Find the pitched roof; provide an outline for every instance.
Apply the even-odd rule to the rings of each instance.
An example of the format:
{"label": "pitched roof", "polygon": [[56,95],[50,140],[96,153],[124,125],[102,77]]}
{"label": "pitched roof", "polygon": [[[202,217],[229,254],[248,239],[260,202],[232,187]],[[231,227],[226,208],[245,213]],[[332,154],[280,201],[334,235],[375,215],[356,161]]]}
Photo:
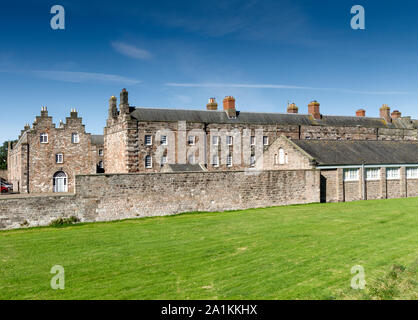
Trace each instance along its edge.
{"label": "pitched roof", "polygon": [[381,164],[418,164],[418,141],[354,141],[332,140],[291,140],[293,142],[316,160],[319,165],[342,165]]}
{"label": "pitched roof", "polygon": [[[315,119],[309,114],[268,113],[254,112],[245,112],[237,111],[237,117],[233,119],[227,117],[226,113],[222,110],[195,110],[173,109],[131,107],[131,116],[139,121],[172,122],[182,121],[202,123],[237,124],[282,125],[308,125],[331,126],[339,126],[381,128],[406,128],[405,121],[401,119],[388,124],[381,118],[346,116],[323,116],[322,119]],[[418,128],[414,122],[408,121],[411,128]]]}
{"label": "pitched roof", "polygon": [[204,171],[200,165],[198,164],[169,164],[167,165],[171,168],[172,172],[195,172]]}
{"label": "pitched roof", "polygon": [[94,145],[103,145],[104,143],[104,136],[102,135],[91,135],[91,143]]}

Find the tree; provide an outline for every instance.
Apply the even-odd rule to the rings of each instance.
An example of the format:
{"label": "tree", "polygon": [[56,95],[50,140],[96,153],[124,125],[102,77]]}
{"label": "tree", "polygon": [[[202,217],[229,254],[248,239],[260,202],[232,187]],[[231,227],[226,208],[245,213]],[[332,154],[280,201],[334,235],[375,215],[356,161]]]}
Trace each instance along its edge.
{"label": "tree", "polygon": [[5,170],[7,169],[7,165],[8,147],[8,141],[5,141],[1,147],[0,145],[0,170]]}

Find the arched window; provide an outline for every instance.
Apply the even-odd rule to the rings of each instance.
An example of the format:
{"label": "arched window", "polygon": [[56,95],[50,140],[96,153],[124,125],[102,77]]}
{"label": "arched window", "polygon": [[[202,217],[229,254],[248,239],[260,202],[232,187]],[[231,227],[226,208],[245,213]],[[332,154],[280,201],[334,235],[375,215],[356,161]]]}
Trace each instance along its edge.
{"label": "arched window", "polygon": [[279,164],[285,164],[285,153],[283,149],[281,147],[279,150]]}
{"label": "arched window", "polygon": [[68,191],[67,180],[67,176],[63,171],[59,171],[55,173],[53,177],[53,192],[66,192]]}

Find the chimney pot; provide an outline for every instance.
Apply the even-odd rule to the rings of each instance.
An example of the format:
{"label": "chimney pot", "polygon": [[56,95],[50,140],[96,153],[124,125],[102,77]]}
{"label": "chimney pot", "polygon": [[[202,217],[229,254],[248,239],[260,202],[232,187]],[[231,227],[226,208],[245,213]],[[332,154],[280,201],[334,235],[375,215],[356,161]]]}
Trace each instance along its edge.
{"label": "chimney pot", "polygon": [[401,118],[401,112],[398,110],[394,110],[391,114],[392,119],[396,119]]}
{"label": "chimney pot", "polygon": [[231,96],[226,96],[223,100],[223,109],[227,114],[229,118],[236,118],[236,111],[235,102],[235,98]]}
{"label": "chimney pot", "polygon": [[315,100],[308,104],[308,113],[312,115],[314,118],[315,119],[321,119],[322,117],[322,115],[320,113],[320,103]]}
{"label": "chimney pot", "polygon": [[297,114],[298,112],[298,108],[295,103],[290,103],[292,104],[288,105],[287,109],[287,113],[292,113]]}
{"label": "chimney pot", "polygon": [[215,98],[209,98],[208,103],[206,107],[207,107],[207,110],[217,110],[218,106],[218,105]]}
{"label": "chimney pot", "polygon": [[360,109],[356,111],[356,116],[359,117],[365,117],[366,115],[366,111],[364,109]]}
{"label": "chimney pot", "polygon": [[380,117],[384,119],[387,123],[390,123],[392,120],[390,113],[390,108],[387,104],[383,104],[381,108],[380,109]]}

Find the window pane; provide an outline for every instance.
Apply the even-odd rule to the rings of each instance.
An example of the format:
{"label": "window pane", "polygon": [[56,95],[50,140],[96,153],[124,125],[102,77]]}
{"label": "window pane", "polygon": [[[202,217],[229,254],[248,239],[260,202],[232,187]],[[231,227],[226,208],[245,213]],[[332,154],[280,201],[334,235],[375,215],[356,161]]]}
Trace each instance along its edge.
{"label": "window pane", "polygon": [[152,139],[151,135],[145,135],[145,144],[147,145],[151,145],[152,143]]}

